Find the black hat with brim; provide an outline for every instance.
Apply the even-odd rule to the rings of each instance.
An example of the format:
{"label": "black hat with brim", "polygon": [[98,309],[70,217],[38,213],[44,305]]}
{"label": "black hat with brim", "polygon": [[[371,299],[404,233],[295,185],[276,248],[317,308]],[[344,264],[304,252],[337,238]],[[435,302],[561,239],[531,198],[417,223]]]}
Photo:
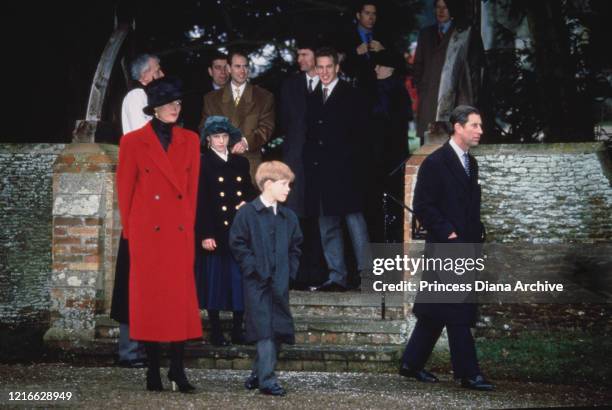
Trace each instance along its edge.
{"label": "black hat with brim", "polygon": [[154,109],[180,99],[185,95],[182,89],[182,83],[180,79],[173,77],[163,77],[153,81],[145,87],[145,92],[147,96],[147,106],[143,108],[143,112],[148,115],[153,115]]}

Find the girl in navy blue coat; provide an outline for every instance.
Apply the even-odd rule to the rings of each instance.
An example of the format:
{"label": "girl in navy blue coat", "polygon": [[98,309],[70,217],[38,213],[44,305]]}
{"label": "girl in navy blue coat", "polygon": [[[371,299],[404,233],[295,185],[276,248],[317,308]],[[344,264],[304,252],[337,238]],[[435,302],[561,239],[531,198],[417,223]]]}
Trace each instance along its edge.
{"label": "girl in navy blue coat", "polygon": [[242,329],[244,305],[243,298],[242,275],[239,267],[229,249],[228,242],[229,229],[239,207],[255,195],[249,172],[249,163],[246,158],[231,153],[229,147],[242,139],[241,131],[234,127],[226,117],[212,116],[206,119],[201,135],[201,142],[206,147],[202,151],[196,223],[196,284],[200,309],[207,309],[210,326],[209,342],[217,347],[229,344],[222,332],[219,315],[219,311],[233,311],[232,344],[244,344],[244,335]]}

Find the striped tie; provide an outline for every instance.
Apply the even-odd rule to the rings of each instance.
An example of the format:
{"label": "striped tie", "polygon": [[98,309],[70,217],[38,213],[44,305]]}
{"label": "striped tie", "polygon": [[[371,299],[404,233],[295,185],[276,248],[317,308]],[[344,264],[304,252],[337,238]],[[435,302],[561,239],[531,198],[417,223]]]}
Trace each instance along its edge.
{"label": "striped tie", "polygon": [[470,176],[470,171],[469,158],[468,153],[464,153],[463,156],[463,166],[468,177]]}

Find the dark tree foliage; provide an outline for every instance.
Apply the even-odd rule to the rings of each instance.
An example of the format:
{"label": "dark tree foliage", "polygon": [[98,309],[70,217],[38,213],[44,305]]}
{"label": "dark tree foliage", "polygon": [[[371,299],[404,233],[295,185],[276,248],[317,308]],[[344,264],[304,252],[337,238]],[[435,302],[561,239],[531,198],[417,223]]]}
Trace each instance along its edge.
{"label": "dark tree foliage", "polygon": [[[610,54],[602,42],[606,26],[609,22],[609,2],[602,0],[580,1],[560,0],[513,0],[509,11],[516,18],[526,17],[532,37],[533,47],[522,49],[515,48],[492,50],[487,54],[488,72],[487,85],[490,111],[497,120],[490,126],[497,141],[512,142],[532,142],[536,141],[557,142],[592,140],[594,128],[599,110],[597,106],[603,98],[612,96],[609,83],[605,76],[610,69]],[[499,30],[499,35],[512,36],[516,33]]]}

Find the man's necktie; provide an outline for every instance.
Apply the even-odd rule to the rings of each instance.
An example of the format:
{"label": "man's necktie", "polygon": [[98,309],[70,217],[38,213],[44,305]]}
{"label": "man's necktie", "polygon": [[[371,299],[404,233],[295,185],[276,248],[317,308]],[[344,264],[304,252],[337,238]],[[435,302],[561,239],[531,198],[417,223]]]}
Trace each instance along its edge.
{"label": "man's necktie", "polygon": [[238,105],[240,101],[241,96],[240,95],[240,90],[241,89],[237,88],[233,91],[235,91],[235,96],[234,100],[235,106],[239,106]]}
{"label": "man's necktie", "polygon": [[470,171],[469,158],[468,153],[464,153],[463,156],[463,166],[468,177],[470,176]]}
{"label": "man's necktie", "polygon": [[327,87],[323,87],[323,103],[325,103],[328,97],[328,91],[329,91]]}
{"label": "man's necktie", "polygon": [[308,80],[308,92],[311,93],[312,93],[313,89],[313,80],[312,78]]}

